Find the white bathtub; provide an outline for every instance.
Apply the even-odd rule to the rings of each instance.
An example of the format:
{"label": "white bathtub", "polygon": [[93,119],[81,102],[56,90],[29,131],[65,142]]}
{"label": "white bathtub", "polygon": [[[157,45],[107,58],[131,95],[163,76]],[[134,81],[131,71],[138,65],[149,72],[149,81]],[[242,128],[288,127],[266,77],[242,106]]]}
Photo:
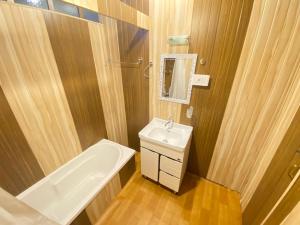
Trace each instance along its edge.
{"label": "white bathtub", "polygon": [[56,222],[63,225],[68,225],[79,215],[101,190],[126,163],[135,153],[135,151],[131,149],[110,141],[104,139],[90,147],[82,153],[35,184],[17,196],[18,200],[19,199],[46,216]]}

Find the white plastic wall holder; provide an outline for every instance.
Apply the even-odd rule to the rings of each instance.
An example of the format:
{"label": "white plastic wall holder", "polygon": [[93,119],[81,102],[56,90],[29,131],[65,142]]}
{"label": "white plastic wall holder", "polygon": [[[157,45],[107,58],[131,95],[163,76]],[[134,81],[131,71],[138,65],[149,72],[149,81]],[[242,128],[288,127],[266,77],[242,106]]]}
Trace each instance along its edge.
{"label": "white plastic wall holder", "polygon": [[169,36],[168,38],[168,42],[171,46],[182,45],[187,45],[189,44],[189,40],[190,36],[188,35],[178,35],[176,36]]}
{"label": "white plastic wall holder", "polygon": [[195,86],[208,86],[209,84],[210,79],[210,75],[200,74],[194,74],[192,78],[192,85]]}
{"label": "white plastic wall holder", "polygon": [[186,113],[186,117],[190,119],[192,118],[193,112],[193,106],[191,106],[187,109]]}

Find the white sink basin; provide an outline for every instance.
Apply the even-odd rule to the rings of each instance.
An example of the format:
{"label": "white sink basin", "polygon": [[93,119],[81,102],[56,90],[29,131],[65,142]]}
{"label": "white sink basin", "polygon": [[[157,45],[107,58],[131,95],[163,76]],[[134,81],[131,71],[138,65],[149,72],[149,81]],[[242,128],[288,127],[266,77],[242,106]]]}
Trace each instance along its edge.
{"label": "white sink basin", "polygon": [[179,151],[183,151],[187,145],[192,133],[193,127],[180,124],[174,122],[172,128],[168,129],[165,125],[167,122],[167,120],[157,119],[159,118],[154,118],[148,125],[139,132],[139,138],[146,141],[151,142]]}

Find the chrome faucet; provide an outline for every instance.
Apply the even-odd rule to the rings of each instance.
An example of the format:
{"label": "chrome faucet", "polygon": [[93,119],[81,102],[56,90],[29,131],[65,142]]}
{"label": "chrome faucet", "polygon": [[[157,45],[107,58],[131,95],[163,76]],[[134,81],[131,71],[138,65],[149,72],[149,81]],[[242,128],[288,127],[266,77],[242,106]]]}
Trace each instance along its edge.
{"label": "chrome faucet", "polygon": [[168,120],[164,125],[167,129],[168,130],[172,129],[173,127],[174,121],[171,116],[170,118],[169,116]]}

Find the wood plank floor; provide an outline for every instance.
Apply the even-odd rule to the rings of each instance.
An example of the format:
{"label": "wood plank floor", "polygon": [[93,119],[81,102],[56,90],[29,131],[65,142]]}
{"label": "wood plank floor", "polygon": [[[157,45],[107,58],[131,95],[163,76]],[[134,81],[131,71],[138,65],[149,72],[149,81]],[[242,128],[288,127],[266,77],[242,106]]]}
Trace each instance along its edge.
{"label": "wood plank floor", "polygon": [[142,177],[140,172],[138,159],[137,166],[137,170],[131,179],[113,202],[96,225],[177,225],[238,225],[242,224],[241,210],[240,205],[240,197],[238,193],[232,191],[208,181],[189,174],[186,174],[183,184],[180,191],[177,195],[153,182]]}

